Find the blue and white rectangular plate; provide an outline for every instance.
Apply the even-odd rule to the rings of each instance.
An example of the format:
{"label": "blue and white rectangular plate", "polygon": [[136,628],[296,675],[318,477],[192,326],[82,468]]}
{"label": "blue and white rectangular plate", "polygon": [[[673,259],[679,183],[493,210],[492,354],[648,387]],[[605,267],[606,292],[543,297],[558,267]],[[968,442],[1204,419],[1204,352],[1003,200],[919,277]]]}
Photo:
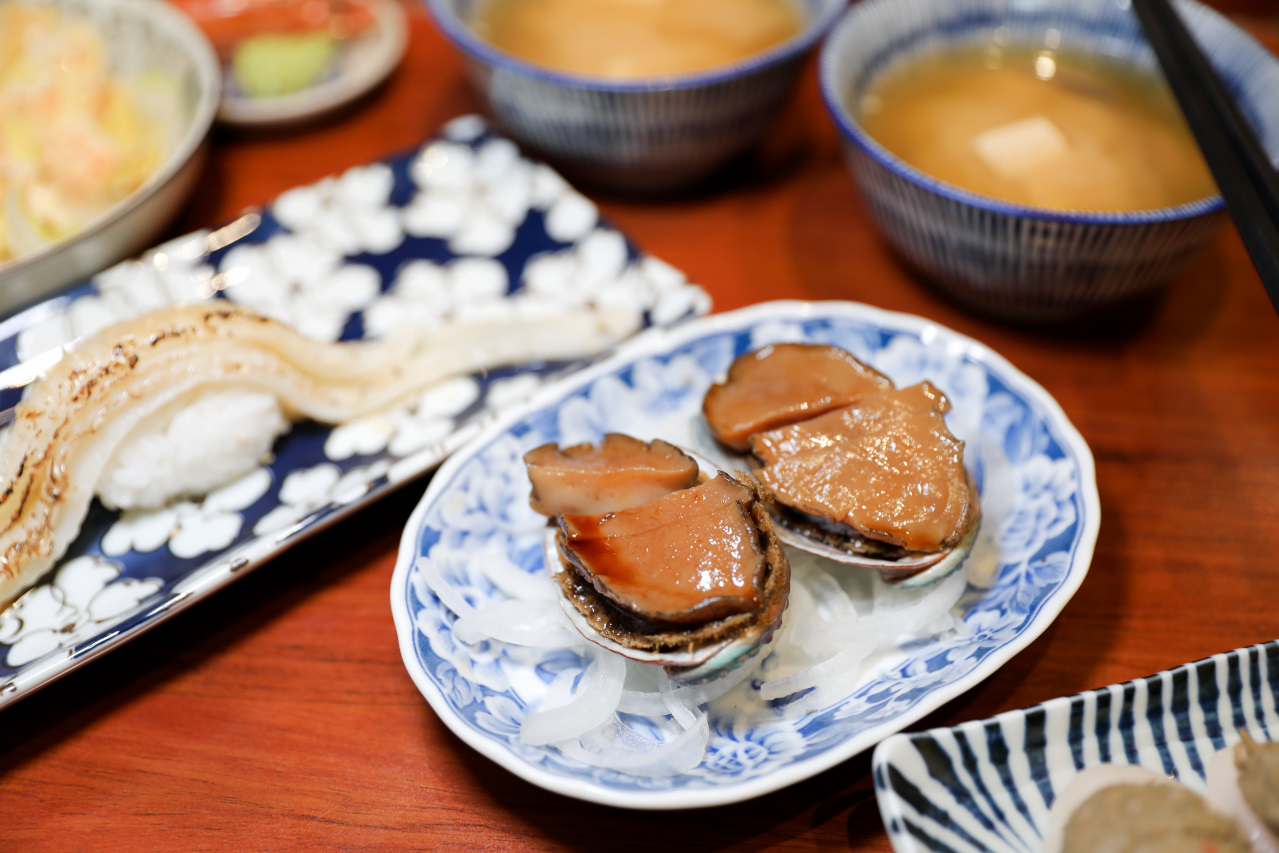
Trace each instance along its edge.
{"label": "blue and white rectangular plate", "polygon": [[1206,790],[1206,767],[1212,754],[1239,741],[1243,730],[1259,742],[1279,739],[1279,640],[1223,653],[1144,678],[1049,701],[1033,707],[951,727],[891,737],[875,748],[873,774],[881,814],[896,853],[947,851],[961,853],[1037,853],[1042,847],[1050,807],[1059,793],[1082,769],[1101,764],[1137,765],[1180,780],[1201,793]]}
{"label": "blue and white rectangular plate", "polygon": [[[622,807],[660,809],[711,806],[753,797],[799,781],[869,748],[987,677],[1046,628],[1086,576],[1098,529],[1099,507],[1091,452],[1050,395],[985,346],[926,320],[851,303],[774,302],[640,334],[616,353],[506,414],[440,467],[406,528],[391,588],[392,609],[406,668],[438,715],[463,741],[524,779],[562,794]],[[965,460],[981,492],[983,529],[958,582],[951,626],[896,647],[849,675],[848,687],[782,700],[762,700],[755,676],[706,706],[706,744],[666,775],[644,775],[589,765],[554,745],[534,745],[520,739],[522,721],[548,704],[549,687],[586,672],[592,653],[583,643],[535,648],[480,638],[455,612],[520,614],[510,598],[548,575],[542,544],[546,520],[528,508],[529,482],[520,456],[539,444],[596,441],[609,431],[700,447],[702,396],[737,355],[780,340],[837,344],[881,370],[902,387],[928,378],[953,403],[947,424],[966,443]],[[626,724],[658,744],[682,736],[665,720],[627,714]],[[787,619],[758,672],[766,672],[790,642]]]}
{"label": "blue and white rectangular plate", "polygon": [[[61,356],[61,347],[119,321],[171,303],[220,298],[241,303],[323,341],[377,337],[394,323],[415,322],[425,334],[450,323],[484,319],[535,317],[570,309],[624,307],[642,313],[645,324],[662,326],[709,310],[709,298],[675,269],[641,252],[599,217],[596,207],[547,166],[524,158],[513,143],[492,133],[477,116],[455,119],[419,150],[286,192],[268,207],[218,229],[177,239],[0,323],[0,408],[19,401],[20,387]],[[402,408],[330,428],[302,422],[276,444],[272,461],[244,478],[198,501],[183,501],[152,512],[113,513],[95,503],[73,547],[51,575],[0,614],[0,705],[13,702],[209,594],[297,540],[434,467],[510,404],[586,363],[535,362],[447,381]]]}

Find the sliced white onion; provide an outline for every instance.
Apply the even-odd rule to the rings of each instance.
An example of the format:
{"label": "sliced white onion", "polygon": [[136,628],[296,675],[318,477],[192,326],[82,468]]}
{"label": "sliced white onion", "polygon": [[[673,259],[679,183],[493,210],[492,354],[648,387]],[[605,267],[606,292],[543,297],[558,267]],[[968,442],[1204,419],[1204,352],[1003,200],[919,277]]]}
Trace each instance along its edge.
{"label": "sliced white onion", "polygon": [[674,775],[688,772],[700,764],[709,740],[709,725],[705,713],[697,713],[692,725],[670,739],[660,742],[645,737],[633,731],[614,715],[603,725],[583,735],[578,739],[554,744],[565,756],[589,765],[639,775],[657,776]]}
{"label": "sliced white onion", "polygon": [[935,585],[921,589],[917,595],[911,595],[911,603],[890,609],[875,608],[872,612],[860,617],[835,621],[819,620],[809,621],[796,625],[794,640],[805,649],[818,644],[833,644],[840,647],[846,647],[851,644],[870,643],[875,649],[893,645],[901,638],[922,633],[932,623],[948,613],[961,597],[966,587],[966,581],[963,573],[956,573]]}
{"label": "sliced white onion", "polygon": [[[854,607],[841,588],[838,594],[833,593],[820,572],[809,571],[804,574],[802,584],[792,589],[792,597],[798,591],[801,608],[813,607],[818,617],[792,621],[791,640],[810,654],[824,658],[813,665],[764,682],[760,688],[761,699],[773,701],[807,691],[812,691],[787,707],[787,714],[804,713],[819,709],[846,696],[855,686],[866,658],[875,651],[893,646],[900,638],[947,628],[954,624],[949,612],[963,594],[966,584],[962,573],[957,573],[930,587],[904,595],[896,592],[884,597],[897,600],[908,599],[911,603],[888,609],[876,609],[864,616],[834,620],[821,618],[821,604],[804,601],[807,596],[830,595],[838,602],[835,609],[855,613]],[[840,650],[830,654],[832,647]]]}
{"label": "sliced white onion", "polygon": [[556,602],[527,602],[507,599],[478,609],[466,601],[461,592],[446,579],[435,562],[427,558],[419,558],[416,565],[424,583],[458,619],[454,626],[455,637],[463,643],[473,644],[489,638],[518,645],[542,648],[570,647],[577,645],[580,639],[565,621]]}
{"label": "sliced white onion", "polygon": [[[616,656],[601,652],[591,652],[591,662],[582,675],[575,694],[569,700],[527,715],[521,724],[520,741],[527,745],[539,746],[576,738],[608,721],[615,713],[625,677],[625,662]],[[552,698],[552,691],[548,691],[548,698]]]}
{"label": "sliced white onion", "polygon": [[812,593],[815,606],[822,618],[833,621],[857,618],[857,612],[852,602],[838,580],[820,569],[814,569],[805,573],[802,584]]}
{"label": "sliced white onion", "polygon": [[667,697],[687,708],[695,708],[713,701],[756,674],[767,653],[762,653],[753,659],[715,679],[701,684],[676,686],[663,671],[662,676],[670,686],[669,690],[661,684],[653,690],[624,690],[618,707],[619,711],[649,716],[668,714]]}
{"label": "sliced white onion", "polygon": [[696,725],[697,713],[693,708],[682,703],[681,698],[675,695],[675,688],[672,686],[659,694],[666,708],[677,723],[686,730]]}
{"label": "sliced white onion", "polygon": [[489,635],[477,625],[464,619],[458,619],[453,626],[453,634],[455,639],[461,643],[469,646],[489,640]]}
{"label": "sliced white onion", "polygon": [[870,643],[862,643],[848,648],[827,658],[816,664],[785,676],[765,681],[760,685],[760,694],[763,699],[771,701],[825,685],[837,685],[836,690],[845,696],[844,687],[850,675],[855,675],[861,663],[874,650]]}
{"label": "sliced white onion", "polygon": [[462,642],[473,643],[486,638],[522,646],[541,648],[571,647],[579,644],[581,638],[567,623],[558,604],[553,601],[524,601],[509,599],[486,606],[460,618],[454,626],[454,633]]}
{"label": "sliced white onion", "polygon": [[555,601],[559,594],[554,582],[546,575],[529,573],[515,565],[501,552],[493,549],[497,552],[477,561],[482,573],[497,589],[510,598],[525,601]]}
{"label": "sliced white onion", "polygon": [[450,610],[459,618],[475,620],[477,616],[477,610],[465,600],[460,591],[445,579],[437,564],[429,558],[419,557],[416,562],[416,566],[423,580],[434,595]]}

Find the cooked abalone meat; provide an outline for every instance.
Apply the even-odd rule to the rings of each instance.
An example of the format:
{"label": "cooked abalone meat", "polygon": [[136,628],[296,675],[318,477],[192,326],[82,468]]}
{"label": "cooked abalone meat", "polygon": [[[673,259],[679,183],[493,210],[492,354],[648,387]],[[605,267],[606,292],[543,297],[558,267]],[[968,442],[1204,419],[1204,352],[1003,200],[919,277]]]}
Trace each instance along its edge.
{"label": "cooked abalone meat", "polygon": [[598,445],[582,444],[562,449],[556,444],[544,445],[528,452],[524,458],[532,487],[530,502],[534,510],[550,517],[563,513],[585,514],[606,512],[639,505],[674,491],[695,485],[699,479],[699,467],[696,461],[674,446],[660,440],[646,443],[627,435],[611,433]]}
{"label": "cooked abalone meat", "polygon": [[734,360],[724,382],[712,386],[703,400],[704,417],[718,441],[739,452],[749,451],[751,435],[819,415],[856,402],[865,396],[894,387],[890,380],[843,349],[830,346],[782,342],[745,354]]}
{"label": "cooked abalone meat", "polygon": [[[598,445],[581,445],[563,449],[550,445],[531,450],[525,457],[534,485],[533,506],[554,519],[554,566],[571,621],[588,639],[634,659],[666,665],[676,677],[688,682],[708,679],[753,655],[779,625],[789,590],[789,565],[755,487],[721,472],[701,473],[696,462],[665,442],[646,444],[625,436],[609,435]],[[555,502],[548,501],[541,484],[550,482],[556,485]],[[693,465],[692,483],[670,473]],[[608,482],[609,460],[616,460],[617,482]],[[571,472],[585,469],[578,495]],[[637,504],[632,498],[654,491],[663,492]],[[551,475],[548,469],[562,464],[564,470]],[[593,512],[574,511],[589,504]]]}
{"label": "cooked abalone meat", "polygon": [[974,539],[981,511],[976,490],[963,464],[963,444],[950,433],[943,418],[950,406],[945,396],[928,382],[902,389],[840,348],[825,345],[785,344],[746,354],[734,361],[724,382],[711,387],[702,406],[711,433],[728,448],[750,451],[749,461],[788,543],[846,563],[877,568],[886,579],[915,585],[936,580],[960,566]]}

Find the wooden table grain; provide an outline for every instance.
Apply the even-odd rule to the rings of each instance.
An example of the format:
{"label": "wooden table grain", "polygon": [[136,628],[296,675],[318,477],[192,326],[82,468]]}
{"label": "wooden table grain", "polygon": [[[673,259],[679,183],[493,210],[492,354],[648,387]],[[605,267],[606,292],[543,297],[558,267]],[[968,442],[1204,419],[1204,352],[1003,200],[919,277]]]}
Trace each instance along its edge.
{"label": "wooden table grain", "polygon": [[[579,802],[523,782],[459,742],[430,710],[402,667],[389,605],[389,586],[401,529],[426,483],[419,481],[295,548],[178,617],[0,713],[0,851],[480,850],[485,851],[701,850],[887,851],[864,754],[803,782],[743,804],[694,811],[634,812]],[[712,293],[718,311],[776,298],[853,300],[929,318],[989,345],[1049,390],[1087,440],[1096,458],[1103,519],[1092,568],[1078,593],[1047,631],[988,680],[914,726],[948,725],[1145,674],[1279,635],[1279,324],[1234,230],[1227,231],[1155,300],[1064,328],[1034,329],[999,323],[960,309],[903,269],[880,243],[844,170],[810,70],[792,104],[750,169],[691,199],[639,202],[596,196],[606,214],[643,247],[683,270]],[[355,164],[415,146],[451,117],[478,109],[456,57],[415,6],[410,6],[411,42],[406,60],[386,85],[339,115],[312,126],[264,133],[218,128],[209,167],[174,233],[226,221],[243,208]],[[1279,35],[1270,0],[1226,6],[1274,49]]]}

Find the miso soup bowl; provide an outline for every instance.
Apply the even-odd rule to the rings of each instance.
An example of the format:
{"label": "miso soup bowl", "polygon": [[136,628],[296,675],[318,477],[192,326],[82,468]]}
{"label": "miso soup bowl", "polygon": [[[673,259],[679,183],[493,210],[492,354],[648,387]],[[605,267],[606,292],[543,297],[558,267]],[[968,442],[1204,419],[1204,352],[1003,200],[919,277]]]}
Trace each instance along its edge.
{"label": "miso soup bowl", "polygon": [[[1130,212],[1072,212],[1012,204],[957,188],[910,166],[871,138],[858,123],[856,107],[877,75],[937,51],[961,46],[1020,45],[1109,58],[1155,73],[1158,65],[1126,0],[867,0],[852,7],[834,28],[819,57],[819,81],[826,105],[841,134],[845,159],[872,218],[888,245],[943,291],[972,306],[1013,319],[1058,320],[1075,317],[1161,287],[1217,234],[1227,217],[1222,200],[1216,195],[1178,206]],[[1191,0],[1177,0],[1176,7],[1258,133],[1271,158],[1279,159],[1279,61],[1248,35],[1215,12]]]}
{"label": "miso soup bowl", "polygon": [[837,19],[848,0],[797,0],[806,21],[800,33],[771,49],[727,65],[695,73],[633,79],[619,79],[562,72],[526,62],[496,48],[477,36],[468,24],[481,0],[424,0],[437,26],[462,54],[472,82],[487,103],[488,110],[508,134],[555,165],[571,179],[599,187],[638,193],[662,193],[685,189],[711,176],[758,141],[790,95],[809,51]]}

